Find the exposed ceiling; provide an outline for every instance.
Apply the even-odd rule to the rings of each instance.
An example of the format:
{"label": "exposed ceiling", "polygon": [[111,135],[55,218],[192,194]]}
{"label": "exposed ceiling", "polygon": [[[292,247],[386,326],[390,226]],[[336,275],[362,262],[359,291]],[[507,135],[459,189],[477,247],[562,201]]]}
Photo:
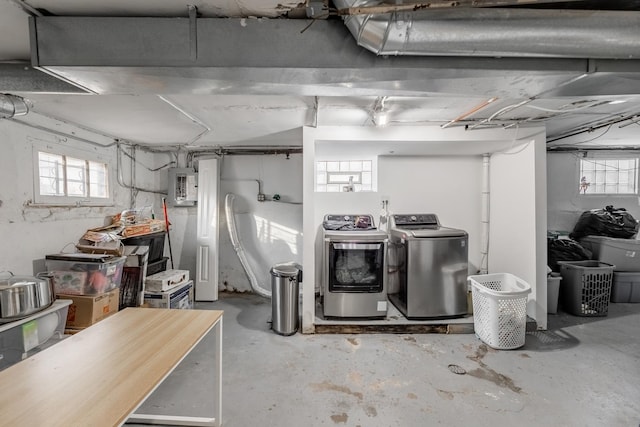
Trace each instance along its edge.
{"label": "exposed ceiling", "polygon": [[172,0],[107,1],[67,0],[0,0],[0,93],[24,97],[29,113],[4,119],[33,125],[45,118],[57,118],[115,139],[146,145],[200,147],[301,146],[301,126],[374,126],[376,111],[387,111],[389,126],[428,125],[473,130],[545,124],[549,147],[639,147],[640,111],[640,1],[485,0],[473,4],[501,7],[471,7],[471,1],[422,3],[410,11],[397,2],[336,0],[328,5],[318,2],[205,0],[182,5]]}

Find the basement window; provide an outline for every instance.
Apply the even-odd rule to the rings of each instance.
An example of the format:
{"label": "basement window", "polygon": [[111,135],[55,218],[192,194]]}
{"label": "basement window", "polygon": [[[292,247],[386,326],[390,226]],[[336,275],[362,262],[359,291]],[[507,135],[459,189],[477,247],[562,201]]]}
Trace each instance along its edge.
{"label": "basement window", "polygon": [[316,161],[316,192],[323,192],[374,191],[373,181],[373,162],[370,160],[346,160],[342,161]]}
{"label": "basement window", "polygon": [[608,195],[637,194],[638,180],[638,158],[585,158],[580,160],[579,193],[585,195]]}
{"label": "basement window", "polygon": [[108,164],[96,160],[77,157],[61,154],[41,151],[37,151],[36,158],[37,166],[37,174],[35,181],[35,202],[39,204],[58,205],[104,205],[111,204],[112,200],[110,192]]}

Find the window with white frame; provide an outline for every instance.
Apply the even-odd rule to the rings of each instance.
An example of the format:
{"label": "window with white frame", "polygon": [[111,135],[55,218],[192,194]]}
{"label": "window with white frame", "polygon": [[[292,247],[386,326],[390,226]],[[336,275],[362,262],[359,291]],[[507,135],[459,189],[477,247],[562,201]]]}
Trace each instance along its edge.
{"label": "window with white frame", "polygon": [[335,161],[316,161],[316,192],[374,191],[373,168],[373,160],[347,160]]}
{"label": "window with white frame", "polygon": [[586,195],[592,194],[605,195],[628,194],[637,194],[638,182],[638,158],[582,158],[580,161],[579,193]]}
{"label": "window with white frame", "polygon": [[91,205],[103,205],[111,203],[111,199],[109,180],[109,169],[108,164],[92,159],[82,158],[78,156],[42,151],[37,150],[35,158],[37,165],[36,171],[35,199],[36,203],[47,204],[78,205],[84,204]]}

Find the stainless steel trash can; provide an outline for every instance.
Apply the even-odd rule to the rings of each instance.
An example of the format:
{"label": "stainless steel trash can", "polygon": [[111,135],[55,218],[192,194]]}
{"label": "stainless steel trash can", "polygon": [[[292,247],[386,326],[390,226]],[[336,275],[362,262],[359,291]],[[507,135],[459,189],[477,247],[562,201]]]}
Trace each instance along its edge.
{"label": "stainless steel trash can", "polygon": [[275,264],[270,271],[271,277],[272,297],[272,327],[273,331],[281,335],[292,335],[297,332],[299,325],[299,280],[300,272],[298,268],[291,264]]}

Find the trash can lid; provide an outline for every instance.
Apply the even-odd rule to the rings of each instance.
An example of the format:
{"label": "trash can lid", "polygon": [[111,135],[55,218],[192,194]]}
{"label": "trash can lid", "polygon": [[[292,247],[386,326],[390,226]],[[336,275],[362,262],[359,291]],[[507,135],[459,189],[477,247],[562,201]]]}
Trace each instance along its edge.
{"label": "trash can lid", "polygon": [[271,272],[276,275],[281,276],[297,276],[298,274],[298,269],[294,266],[290,264],[277,264],[272,267]]}

